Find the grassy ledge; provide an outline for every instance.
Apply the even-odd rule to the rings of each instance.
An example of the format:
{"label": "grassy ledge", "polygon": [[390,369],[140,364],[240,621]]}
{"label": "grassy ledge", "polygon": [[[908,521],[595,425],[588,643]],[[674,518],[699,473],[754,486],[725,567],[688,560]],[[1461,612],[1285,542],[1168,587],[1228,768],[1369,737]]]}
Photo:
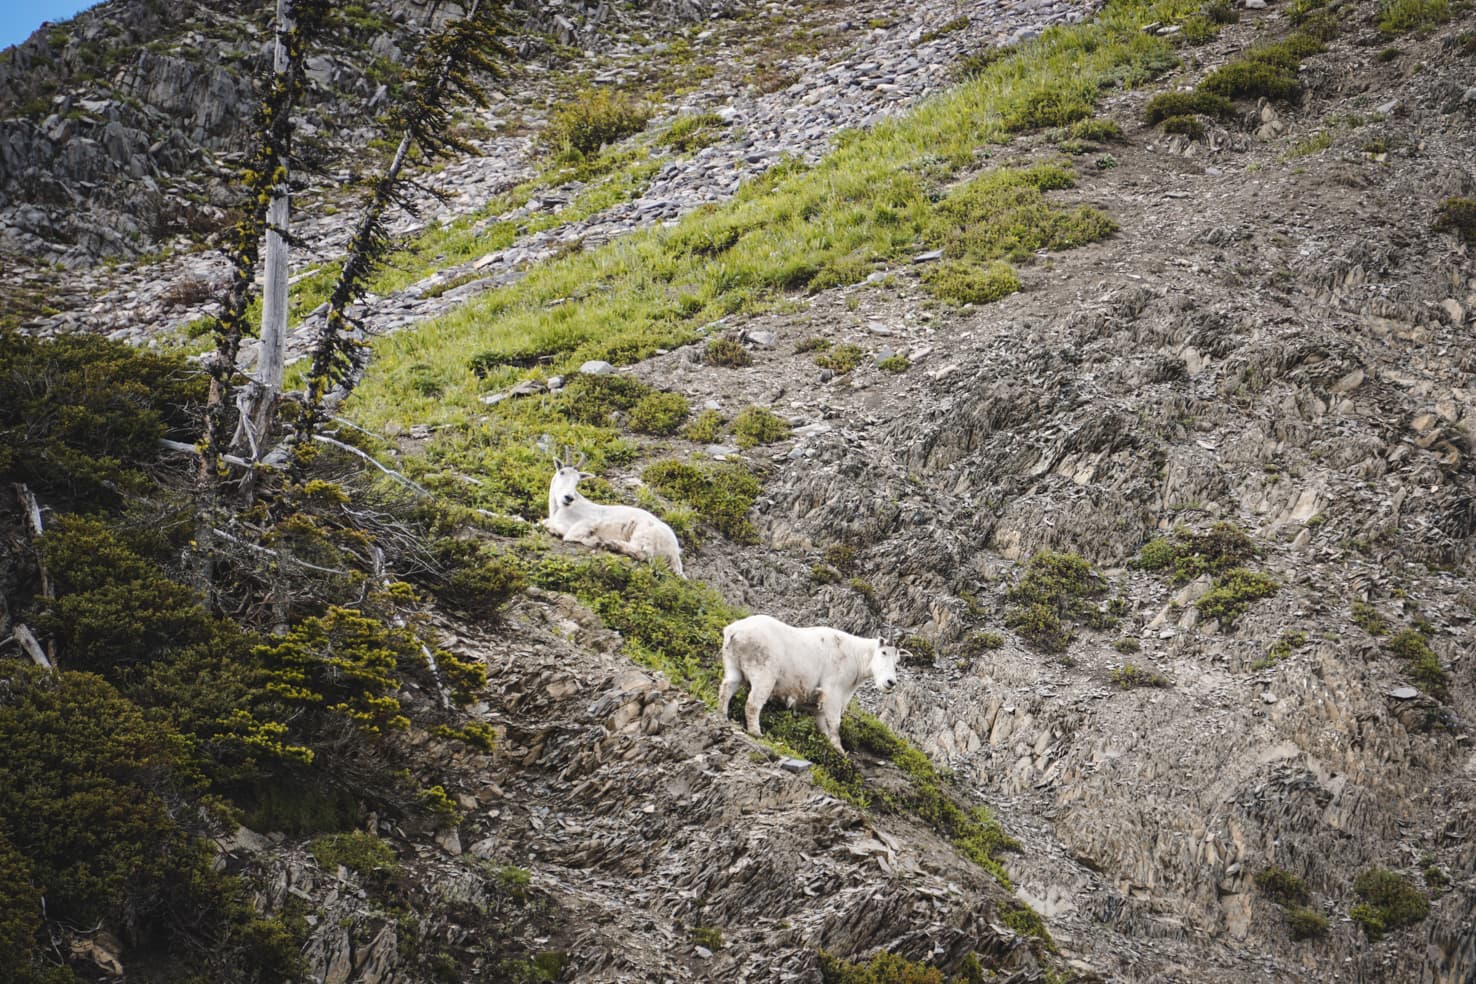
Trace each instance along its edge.
{"label": "grassy ledge", "polygon": [[[937,234],[940,212],[936,204],[952,181],[976,169],[981,148],[1034,128],[1066,125],[1088,117],[1106,89],[1141,84],[1176,63],[1171,43],[1140,31],[1149,22],[1179,21],[1199,10],[1188,0],[1118,0],[1091,23],[1050,29],[1037,39],[1016,46],[962,85],[868,131],[848,131],[836,138],[834,151],[812,169],[798,163],[781,164],[742,187],[733,202],[691,213],[673,227],[640,231],[594,250],[537,264],[519,283],[482,295],[417,329],[379,340],[375,367],[355,400],[355,414],[367,426],[395,428],[415,423],[465,423],[485,388],[505,385],[535,364],[556,372],[594,357],[624,364],[696,338],[704,326],[737,312],[756,309],[786,292],[858,283],[879,265],[910,254]],[[439,381],[437,397],[402,393],[390,380],[412,363]],[[488,351],[505,357],[505,367],[483,379],[469,369],[470,359]],[[1100,235],[1107,227],[1093,221],[1081,237],[1066,229],[1068,242],[1024,244],[1022,248],[1059,248]]]}

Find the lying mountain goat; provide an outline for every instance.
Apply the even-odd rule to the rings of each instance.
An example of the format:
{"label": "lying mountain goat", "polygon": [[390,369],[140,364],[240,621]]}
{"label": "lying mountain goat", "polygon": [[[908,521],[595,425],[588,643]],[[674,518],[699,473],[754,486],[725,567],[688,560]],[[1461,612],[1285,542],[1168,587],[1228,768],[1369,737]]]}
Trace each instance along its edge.
{"label": "lying mountain goat", "polygon": [[760,712],[771,696],[794,703],[816,704],[816,721],[836,749],[844,755],[838,731],[842,713],[868,673],[883,692],[890,689],[897,681],[898,648],[881,644],[881,639],[865,639],[825,626],[793,627],[767,615],[755,615],[733,622],[724,629],[723,659],[724,676],[719,693],[719,711],[725,715],[735,689],[746,679],[751,686],[745,709],[748,732],[760,736]]}
{"label": "lying mountain goat", "polygon": [[553,459],[556,470],[550,485],[548,518],[544,522],[545,527],[566,541],[616,551],[641,560],[663,557],[677,576],[684,577],[679,542],[670,527],[646,510],[630,506],[593,503],[577,491],[578,482],[589,475],[578,470],[585,460],[582,453],[576,463],[567,452],[563,460]]}

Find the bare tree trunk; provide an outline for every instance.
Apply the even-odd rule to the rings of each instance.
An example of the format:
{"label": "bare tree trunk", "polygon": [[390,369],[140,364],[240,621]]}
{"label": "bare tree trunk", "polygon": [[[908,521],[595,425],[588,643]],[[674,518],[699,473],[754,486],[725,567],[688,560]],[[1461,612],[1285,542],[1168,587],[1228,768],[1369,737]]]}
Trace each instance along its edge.
{"label": "bare tree trunk", "polygon": [[[26,520],[35,553],[41,584],[41,595],[48,600],[54,600],[55,592],[38,542],[44,532],[42,512],[38,500],[25,484],[16,482],[14,489]],[[49,639],[44,651],[34,636],[24,624],[16,623],[13,632],[14,638],[32,657],[37,664],[48,670],[52,669],[56,655],[55,641]]]}
{"label": "bare tree trunk", "polygon": [[[286,158],[279,161],[267,214],[264,261],[264,285],[259,350],[253,384],[248,387],[241,406],[241,419],[253,460],[257,458],[272,418],[272,411],[283,384],[288,311],[290,199]],[[293,0],[277,0],[274,77],[285,80],[291,67],[287,39],[294,27]]]}

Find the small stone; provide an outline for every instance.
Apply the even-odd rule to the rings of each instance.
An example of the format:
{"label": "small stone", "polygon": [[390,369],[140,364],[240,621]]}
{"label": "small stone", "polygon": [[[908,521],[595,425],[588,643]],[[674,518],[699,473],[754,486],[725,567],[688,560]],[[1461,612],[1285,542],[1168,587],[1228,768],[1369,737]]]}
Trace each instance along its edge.
{"label": "small stone", "polygon": [[609,362],[602,360],[589,360],[582,364],[579,369],[580,374],[588,374],[595,375],[608,374],[614,372],[614,366]]}
{"label": "small stone", "polygon": [[788,771],[799,773],[811,768],[812,762],[799,758],[782,758],[778,764],[782,768]]}
{"label": "small stone", "polygon": [[713,951],[701,945],[697,945],[695,948],[695,953],[697,957],[704,960],[709,959],[713,956]]}
{"label": "small stone", "polygon": [[551,376],[547,382],[547,387],[550,392],[553,392],[563,388],[565,380],[563,376]]}
{"label": "small stone", "polygon": [[1387,696],[1400,700],[1406,700],[1413,699],[1419,696],[1418,689],[1408,686],[1398,687],[1386,692]]}
{"label": "small stone", "polygon": [[1261,697],[1264,703],[1271,704],[1275,704],[1278,699],[1274,694],[1268,691],[1263,693]]}
{"label": "small stone", "polygon": [[924,263],[933,262],[939,260],[943,257],[943,250],[931,250],[915,255],[912,260],[913,263]]}
{"label": "small stone", "polygon": [[1258,10],[1265,9],[1267,6],[1266,0],[1244,0],[1244,7],[1249,10]]}

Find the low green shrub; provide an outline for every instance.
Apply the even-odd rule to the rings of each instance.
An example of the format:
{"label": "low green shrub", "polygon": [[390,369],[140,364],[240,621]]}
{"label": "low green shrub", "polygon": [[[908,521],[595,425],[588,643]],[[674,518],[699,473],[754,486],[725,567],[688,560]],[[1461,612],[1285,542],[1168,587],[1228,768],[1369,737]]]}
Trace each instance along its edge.
{"label": "low green shrub", "polygon": [[1249,99],[1262,97],[1277,101],[1288,101],[1296,99],[1302,91],[1294,68],[1290,69],[1271,62],[1248,59],[1230,63],[1210,73],[1200,85],[1204,91],[1230,99]]}
{"label": "low green shrub", "polygon": [[1153,671],[1128,663],[1113,671],[1110,676],[1111,682],[1122,689],[1130,689],[1142,687],[1161,688],[1167,688],[1171,686],[1171,682],[1165,677]]}
{"label": "low green shrub", "polygon": [[1255,544],[1242,529],[1232,523],[1219,522],[1203,533],[1198,533],[1182,527],[1175,530],[1171,538],[1154,538],[1140,550],[1138,565],[1147,570],[1171,570],[1175,583],[1184,583],[1206,574],[1222,574],[1256,555]]}
{"label": "low green shrub", "polygon": [[660,146],[668,147],[680,153],[692,152],[715,143],[721,139],[722,133],[727,124],[723,118],[712,113],[698,113],[677,118],[666,131],[657,138],[656,143]]}
{"label": "low green shrub", "polygon": [[1197,117],[1187,116],[1174,116],[1162,121],[1161,128],[1164,133],[1182,135],[1187,137],[1191,140],[1203,140],[1206,131],[1203,124]]}
{"label": "low green shrub", "polygon": [[1285,908],[1288,930],[1294,940],[1318,939],[1326,936],[1329,929],[1329,919],[1321,913],[1306,906],[1295,905]]}
{"label": "low green shrub", "polygon": [[1390,638],[1385,644],[1391,654],[1403,661],[1411,678],[1434,698],[1444,700],[1448,694],[1448,675],[1424,635],[1414,629],[1405,629]]}
{"label": "low green shrub", "polygon": [[878,361],[877,366],[880,370],[896,374],[904,372],[912,365],[906,356],[898,354],[894,354]]}
{"label": "low green shrub", "polygon": [[683,432],[683,436],[694,443],[711,444],[718,442],[722,436],[726,422],[725,418],[719,411],[711,409],[704,409],[686,427]]}
{"label": "low green shrub", "polygon": [[1386,869],[1375,868],[1361,873],[1354,881],[1354,892],[1362,900],[1350,909],[1349,916],[1362,926],[1370,940],[1376,940],[1386,933],[1421,921],[1429,915],[1430,900],[1406,878]]}
{"label": "low green shrub", "polygon": [[1023,285],[1012,267],[1004,261],[996,260],[982,266],[961,261],[946,261],[927,267],[921,278],[923,284],[933,296],[956,305],[992,303],[1020,290]]}
{"label": "low green shrub", "polygon": [[1095,629],[1105,629],[1114,626],[1125,610],[1125,603],[1115,597],[1102,606],[1098,600],[1109,594],[1106,584],[1084,559],[1076,555],[1045,550],[1032,557],[1025,574],[1006,594],[1005,624],[1013,628],[1032,646],[1046,652],[1063,653],[1073,638],[1071,625],[1082,624]]}
{"label": "low green shrub", "polygon": [[397,857],[392,847],[372,833],[353,831],[326,835],[313,839],[308,845],[308,850],[321,868],[330,871],[340,865],[355,873],[365,877],[371,877],[381,870],[394,868],[397,864]]}
{"label": "low green shrub", "polygon": [[1244,568],[1234,568],[1217,577],[1209,591],[1199,599],[1197,606],[1204,617],[1217,619],[1227,628],[1256,601],[1273,595],[1278,589],[1278,583],[1267,575]]}
{"label": "low green shrub", "polygon": [[1153,97],[1146,105],[1144,113],[1146,124],[1155,125],[1172,118],[1187,116],[1192,117],[1201,115],[1225,121],[1235,120],[1238,114],[1233,104],[1225,97],[1201,90],[1192,92],[1166,92]]}
{"label": "low green shrub", "polygon": [[1310,894],[1302,879],[1283,868],[1272,865],[1255,874],[1254,884],[1275,903],[1284,907],[1306,905],[1310,900]]}
{"label": "low green shrub", "polygon": [[1438,208],[1432,225],[1435,230],[1453,232],[1466,243],[1476,243],[1476,199],[1465,197],[1452,197],[1444,200]]}
{"label": "low green shrub", "polygon": [[736,542],[752,543],[757,541],[757,534],[747,514],[761,491],[760,481],[739,463],[688,464],[672,460],[655,462],[644,470],[642,480],[668,498],[690,505],[703,521]]}
{"label": "low green shrub", "polygon": [[690,409],[687,399],[680,394],[667,392],[654,392],[645,396],[631,410],[626,422],[631,431],[664,437],[676,433],[688,416]]}
{"label": "low green shrub", "polygon": [[746,450],[761,445],[771,444],[789,437],[791,430],[789,423],[768,409],[756,406],[750,406],[741,411],[734,421],[732,430],[739,447]]}
{"label": "low green shrub", "polygon": [[733,336],[719,336],[708,341],[704,357],[707,364],[730,368],[740,368],[752,364],[752,356],[746,347]]}
{"label": "low green shrub", "polygon": [[830,347],[815,358],[815,364],[821,368],[828,369],[837,375],[843,375],[854,369],[864,356],[864,350],[858,345],[848,343]]}
{"label": "low green shrub", "polygon": [[617,90],[601,88],[584,90],[553,111],[541,139],[544,145],[556,153],[574,153],[581,156],[595,153],[603,146],[643,130],[650,118],[650,111],[632,96]]}
{"label": "low green shrub", "polygon": [[1381,33],[1392,36],[1415,32],[1425,32],[1451,19],[1451,7],[1448,0],[1385,0],[1380,4],[1377,20],[1377,27]]}

